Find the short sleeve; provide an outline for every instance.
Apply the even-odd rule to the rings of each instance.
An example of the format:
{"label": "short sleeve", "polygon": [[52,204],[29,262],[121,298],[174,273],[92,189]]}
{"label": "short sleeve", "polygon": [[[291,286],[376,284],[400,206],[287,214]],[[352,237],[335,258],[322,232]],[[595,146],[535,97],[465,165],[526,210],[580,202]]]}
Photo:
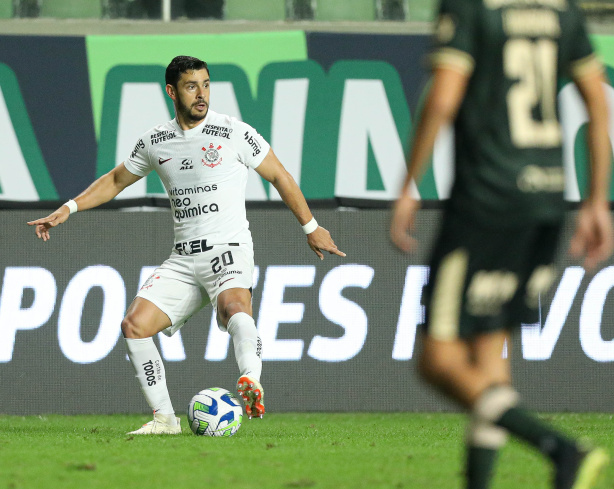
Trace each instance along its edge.
{"label": "short sleeve", "polygon": [[138,176],[147,176],[152,170],[149,160],[147,148],[143,138],[139,139],[129,157],[123,162],[127,170]]}
{"label": "short sleeve", "polygon": [[581,78],[587,74],[590,74],[596,71],[601,71],[603,68],[601,63],[595,54],[586,29],[583,12],[575,4],[570,2],[573,9],[573,13],[570,17],[574,23],[573,30],[573,38],[571,38],[567,71],[574,79]]}
{"label": "short sleeve", "polygon": [[477,28],[478,2],[467,0],[442,0],[435,30],[434,48],[430,56],[430,62],[433,67],[444,65],[459,70],[464,73],[471,73],[475,64]]}
{"label": "short sleeve", "polygon": [[240,161],[245,165],[252,168],[257,168],[269,152],[270,146],[268,142],[252,127],[249,124],[233,119],[233,127],[232,138],[234,147]]}

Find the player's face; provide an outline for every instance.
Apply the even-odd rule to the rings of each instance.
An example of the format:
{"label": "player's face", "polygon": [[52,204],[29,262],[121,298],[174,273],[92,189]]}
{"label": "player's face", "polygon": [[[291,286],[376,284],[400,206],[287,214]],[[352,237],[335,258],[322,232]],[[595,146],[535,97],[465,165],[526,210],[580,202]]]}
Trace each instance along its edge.
{"label": "player's face", "polygon": [[209,107],[210,87],[210,79],[209,74],[206,69],[195,71],[190,71],[182,73],[178,82],[174,100],[178,117],[179,117],[187,124],[191,126],[195,125],[204,119],[207,113]]}

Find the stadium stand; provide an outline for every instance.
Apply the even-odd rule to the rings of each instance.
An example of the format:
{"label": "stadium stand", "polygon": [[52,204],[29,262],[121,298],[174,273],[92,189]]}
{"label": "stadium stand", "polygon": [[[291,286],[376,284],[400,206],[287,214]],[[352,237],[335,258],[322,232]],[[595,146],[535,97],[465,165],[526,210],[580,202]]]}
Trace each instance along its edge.
{"label": "stadium stand", "polygon": [[[310,20],[328,22],[366,22],[384,20],[419,22],[431,22],[434,16],[437,0],[236,0],[172,0],[172,19],[202,19],[207,18],[243,21],[258,21]],[[131,18],[159,19],[161,15],[161,0],[1,0],[0,5],[0,19],[41,17],[46,18],[69,19]],[[590,21],[603,22],[611,22],[614,16],[614,0],[578,0]]]}
{"label": "stadium stand", "polygon": [[252,21],[265,20],[272,21],[285,20],[286,16],[285,9],[285,0],[260,0],[256,2],[252,0],[225,0],[225,9],[224,19],[229,20],[248,20]]}
{"label": "stadium stand", "polygon": [[371,21],[376,19],[375,13],[376,11],[374,0],[354,0],[350,3],[345,0],[325,0],[317,2],[317,6],[315,12],[315,20],[322,21]]}
{"label": "stadium stand", "polygon": [[9,2],[0,2],[0,18],[11,18],[13,15],[13,5]]}
{"label": "stadium stand", "polygon": [[409,14],[406,20],[413,21],[421,21],[419,22],[429,21],[433,20],[435,13],[436,2],[432,0],[409,0]]}
{"label": "stadium stand", "polygon": [[40,17],[67,18],[73,18],[77,19],[82,18],[101,18],[102,12],[101,1],[66,0],[44,0],[41,6]]}

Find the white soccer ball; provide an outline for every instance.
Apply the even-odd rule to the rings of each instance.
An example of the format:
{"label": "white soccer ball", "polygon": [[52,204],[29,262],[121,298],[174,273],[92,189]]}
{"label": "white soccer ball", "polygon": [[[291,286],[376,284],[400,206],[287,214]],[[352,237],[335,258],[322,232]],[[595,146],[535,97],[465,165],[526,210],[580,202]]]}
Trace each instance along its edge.
{"label": "white soccer ball", "polygon": [[221,436],[233,436],[239,429],[242,422],[242,407],[239,401],[232,393],[225,389],[216,387],[202,390],[192,398],[189,404],[187,416],[190,427],[194,434],[214,437]]}

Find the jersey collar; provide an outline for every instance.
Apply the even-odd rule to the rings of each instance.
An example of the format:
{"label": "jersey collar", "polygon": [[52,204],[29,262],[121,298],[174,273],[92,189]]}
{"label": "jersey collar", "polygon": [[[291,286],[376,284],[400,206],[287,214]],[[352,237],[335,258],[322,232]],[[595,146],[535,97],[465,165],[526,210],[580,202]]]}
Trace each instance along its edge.
{"label": "jersey collar", "polygon": [[201,133],[205,124],[207,124],[211,117],[211,109],[209,108],[205,117],[198,125],[191,129],[187,130],[183,130],[178,123],[177,119],[175,118],[171,121],[177,133],[182,135],[187,138],[193,137]]}

